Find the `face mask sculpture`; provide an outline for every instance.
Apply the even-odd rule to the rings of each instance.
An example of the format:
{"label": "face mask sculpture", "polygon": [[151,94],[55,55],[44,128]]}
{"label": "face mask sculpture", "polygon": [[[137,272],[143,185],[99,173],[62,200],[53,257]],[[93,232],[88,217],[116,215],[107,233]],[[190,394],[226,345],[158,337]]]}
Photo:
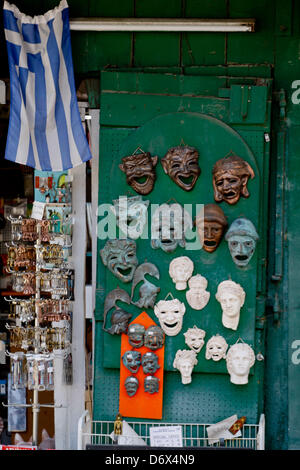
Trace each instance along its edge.
{"label": "face mask sculpture", "polygon": [[143,152],[139,154],[135,154],[122,158],[122,162],[119,167],[126,175],[127,184],[131,186],[137,193],[144,195],[149,194],[153,189],[156,177],[155,167],[158,161],[158,157],[156,156],[152,158],[149,152]]}
{"label": "face mask sculpture", "polygon": [[211,337],[207,343],[206,346],[206,351],[205,358],[208,360],[212,359],[214,361],[219,361],[226,358],[226,353],[228,346],[228,345],[225,339],[221,336],[217,334],[217,335]]}
{"label": "face mask sculpture", "polygon": [[[130,304],[131,300],[127,292],[119,288],[117,288],[112,291],[106,296],[104,304],[103,323],[103,330],[107,332],[112,335],[116,334],[119,335],[127,332],[129,322],[132,316],[132,314],[118,307],[115,303],[119,300],[128,304]],[[108,313],[111,308],[115,308],[111,315],[110,321],[111,327],[107,329],[106,326],[106,322]]]}
{"label": "face mask sculpture", "polygon": [[210,297],[210,292],[206,291],[208,283],[205,277],[198,274],[192,277],[188,280],[189,289],[186,293],[186,297],[187,301],[192,308],[196,310],[201,310],[206,306],[209,301]]}
{"label": "face mask sculpture", "polygon": [[165,335],[163,331],[159,326],[154,325],[147,328],[144,335],[144,346],[154,351],[155,350],[160,349],[164,344],[165,339]]}
{"label": "face mask sculpture", "polygon": [[202,248],[209,253],[214,252],[219,245],[221,241],[224,231],[227,226],[227,220],[223,211],[220,207],[215,204],[206,204],[204,208],[203,214],[199,214],[196,218],[196,224],[199,238],[202,244]]}
{"label": "face mask sculpture", "polygon": [[144,391],[150,394],[157,393],[159,390],[159,380],[157,377],[153,376],[146,376],[144,380]]}
{"label": "face mask sculpture", "polygon": [[139,382],[137,378],[133,376],[130,376],[126,378],[125,383],[125,388],[128,395],[129,396],[131,397],[135,395],[137,391],[139,386]]}
{"label": "face mask sculpture", "polygon": [[244,305],[245,297],[245,292],[243,288],[238,284],[230,280],[227,280],[220,283],[218,287],[216,295],[216,299],[220,302],[223,314],[222,317],[222,323],[224,327],[236,330],[238,326],[240,315],[240,308]]}
{"label": "face mask sculpture", "polygon": [[257,241],[259,237],[255,228],[251,221],[245,218],[237,218],[231,225],[227,233],[226,234],[225,239],[228,243],[229,250],[233,260],[236,265],[240,267],[244,267],[247,266],[254,253],[256,246]]}
{"label": "face mask sculpture", "polygon": [[214,197],[216,202],[224,201],[231,205],[236,204],[241,197],[248,198],[250,195],[247,188],[247,185],[249,178],[253,179],[255,175],[253,170],[249,164],[237,155],[233,154],[216,162],[213,168],[213,179]]}
{"label": "face mask sculpture", "polygon": [[122,360],[124,365],[131,373],[136,374],[138,371],[141,364],[141,353],[137,351],[126,351],[122,357]]}
{"label": "face mask sculpture", "polygon": [[185,305],[177,299],[173,299],[171,300],[162,300],[157,303],[154,307],[154,312],[158,319],[161,327],[167,336],[175,336],[181,331],[183,320],[183,316],[185,312]]}
{"label": "face mask sculpture", "polygon": [[165,173],[169,175],[170,177],[178,186],[186,191],[191,191],[195,185],[198,178],[201,172],[198,162],[199,156],[198,152],[195,148],[186,145],[182,146],[177,146],[169,149],[164,158],[160,159]]}
{"label": "face mask sculpture", "polygon": [[192,260],[186,256],[182,256],[176,258],[172,260],[169,266],[169,274],[176,286],[176,290],[182,290],[186,289],[187,285],[187,281],[189,280],[192,275],[194,268],[194,264]]}
{"label": "face mask sculpture", "polygon": [[144,342],[144,338],[145,328],[143,325],[136,323],[129,325],[127,333],[128,337],[129,344],[133,347],[138,348],[143,346]]}
{"label": "face mask sculpture", "polygon": [[144,374],[155,374],[155,373],[160,367],[158,363],[158,357],[155,353],[151,352],[146,352],[142,357],[142,366]]}
{"label": "face mask sculpture", "polygon": [[100,255],[103,263],[115,276],[123,282],[126,283],[131,281],[133,277],[136,268],[138,264],[138,260],[136,256],[136,245],[134,241],[123,239],[116,239],[112,240],[108,240],[105,245],[100,251]]}
{"label": "face mask sculpture", "polygon": [[197,354],[200,352],[204,344],[204,338],[206,334],[206,332],[205,331],[194,326],[193,328],[189,328],[184,334],[185,340],[185,342],[190,349],[191,349]]}
{"label": "face mask sculpture", "polygon": [[143,280],[143,284],[139,287],[139,298],[136,302],[130,301],[135,305],[141,308],[153,308],[157,295],[160,291],[160,287],[157,286],[150,282],[145,276],[148,274],[154,277],[159,280],[160,276],[157,268],[154,264],[150,263],[144,263],[138,266],[134,274],[132,285],[131,295],[131,299],[133,299],[135,287]]}
{"label": "face mask sculpture", "polygon": [[244,343],[237,343],[231,346],[227,354],[226,361],[228,373],[230,374],[230,379],[231,383],[239,385],[243,385],[248,383],[248,376],[251,368],[255,362],[255,355],[253,350],[248,344]]}
{"label": "face mask sculpture", "polygon": [[160,248],[167,253],[172,252],[179,246],[184,248],[186,243],[185,238],[185,233],[187,230],[192,228],[192,220],[188,212],[184,210],[180,204],[176,203],[170,205],[165,203],[158,207],[153,214],[151,222],[151,246],[155,249]]}
{"label": "face mask sculpture", "polygon": [[192,350],[178,350],[173,363],[173,367],[179,370],[181,374],[181,378],[182,384],[187,384],[191,383],[192,379],[192,372],[194,367],[198,362],[196,358],[196,352]]}
{"label": "face mask sculpture", "polygon": [[143,233],[147,220],[147,212],[150,200],[143,201],[141,196],[136,196],[128,198],[126,196],[122,196],[118,199],[112,201],[114,205],[110,208],[116,217],[117,224],[125,235],[129,238],[134,240],[139,238]]}

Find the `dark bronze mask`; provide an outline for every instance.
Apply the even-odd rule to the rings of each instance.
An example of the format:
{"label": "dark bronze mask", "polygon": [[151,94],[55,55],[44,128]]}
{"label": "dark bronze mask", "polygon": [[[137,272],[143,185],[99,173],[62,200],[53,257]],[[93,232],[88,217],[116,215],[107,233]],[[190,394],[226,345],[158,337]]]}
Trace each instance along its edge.
{"label": "dark bronze mask", "polygon": [[139,154],[135,154],[122,158],[123,163],[119,164],[119,168],[126,174],[126,178],[127,184],[131,186],[137,193],[145,195],[150,193],[153,189],[156,177],[155,166],[157,165],[158,157],[151,157],[150,152],[144,152]]}
{"label": "dark bronze mask", "polygon": [[146,274],[149,274],[159,280],[159,272],[155,265],[151,263],[143,263],[135,270],[132,286],[131,298],[133,299],[135,287],[143,281],[139,289],[139,299],[135,302],[131,303],[141,308],[153,308],[156,298],[157,294],[160,292],[160,288],[155,285],[146,279]]}
{"label": "dark bronze mask", "polygon": [[150,394],[157,393],[159,390],[159,380],[157,377],[149,375],[150,376],[146,376],[144,380],[144,391]]}
{"label": "dark bronze mask", "polygon": [[136,244],[133,240],[119,239],[112,240],[108,240],[105,245],[103,249],[100,250],[100,253],[103,264],[119,279],[124,283],[129,282],[132,280],[135,270],[138,264],[138,260],[136,256]]}
{"label": "dark bronze mask", "polygon": [[195,185],[198,178],[201,172],[198,162],[199,156],[198,151],[194,148],[186,145],[184,146],[179,146],[169,149],[164,158],[160,159],[164,170],[177,185],[186,191],[191,191]]}
{"label": "dark bronze mask", "polygon": [[[129,322],[132,316],[132,314],[118,307],[116,303],[117,301],[121,301],[130,304],[131,300],[127,292],[119,288],[116,288],[107,294],[104,304],[103,319],[103,330],[113,335],[116,334],[118,335],[127,332]],[[110,319],[111,327],[107,329],[106,326],[106,322],[108,313],[113,307],[114,309]]]}
{"label": "dark bronze mask", "polygon": [[204,206],[204,220],[202,215],[196,217],[196,224],[199,238],[202,243],[202,248],[206,251],[210,253],[216,250],[220,243],[225,229],[227,225],[227,220],[222,209],[218,205],[214,204],[208,204]]}
{"label": "dark bronze mask", "polygon": [[156,350],[162,347],[164,343],[165,337],[165,335],[163,331],[159,326],[153,325],[148,328],[145,332],[144,339],[144,346],[145,346],[152,350]]}

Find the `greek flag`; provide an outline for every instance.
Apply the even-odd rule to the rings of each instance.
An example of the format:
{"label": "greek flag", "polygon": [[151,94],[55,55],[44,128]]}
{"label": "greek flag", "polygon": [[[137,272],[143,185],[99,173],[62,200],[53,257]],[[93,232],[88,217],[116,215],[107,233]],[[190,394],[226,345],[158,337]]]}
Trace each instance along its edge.
{"label": "greek flag", "polygon": [[66,0],[62,0],[58,6],[44,15],[31,17],[21,13],[17,7],[5,1],[3,9],[4,27],[7,46],[10,77],[11,100],[10,105],[10,116],[5,155],[5,159],[45,171],[62,171],[76,166],[92,158],[81,120],[77,102],[73,68],[69,22],[69,10]]}

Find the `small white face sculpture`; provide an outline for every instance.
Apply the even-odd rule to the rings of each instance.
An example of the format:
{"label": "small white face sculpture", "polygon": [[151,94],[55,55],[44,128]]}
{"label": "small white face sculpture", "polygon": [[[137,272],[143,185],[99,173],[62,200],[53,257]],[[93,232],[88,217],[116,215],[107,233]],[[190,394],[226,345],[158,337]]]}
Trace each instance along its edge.
{"label": "small white face sculpture", "polygon": [[186,297],[189,304],[192,308],[196,310],[200,310],[204,308],[207,304],[210,298],[210,292],[206,291],[207,286],[208,282],[204,277],[198,274],[192,277],[191,277],[188,283],[190,289],[186,293]]}
{"label": "small white face sculpture", "polygon": [[227,280],[220,283],[216,295],[216,299],[220,302],[223,313],[222,318],[222,322],[225,327],[231,329],[236,330],[238,326],[240,315],[240,310],[243,305],[245,300],[245,292],[243,288],[238,284],[230,280]]}
{"label": "small white face sculpture", "polygon": [[243,385],[248,383],[248,377],[250,369],[255,363],[255,355],[253,350],[248,344],[244,343],[237,343],[231,346],[227,354],[226,361],[228,373],[230,374],[230,379],[231,383],[239,385]]}
{"label": "small white face sculpture", "polygon": [[185,305],[177,299],[173,299],[171,300],[162,300],[157,303],[154,307],[154,312],[158,319],[162,328],[166,335],[170,336],[174,336],[178,334],[181,330],[183,321],[183,316],[185,312]]}
{"label": "small white face sculpture", "polygon": [[189,328],[184,334],[185,338],[185,342],[189,348],[190,348],[198,354],[201,350],[204,344],[204,338],[206,334],[206,332],[205,331],[194,326],[193,328]]}
{"label": "small white face sculpture", "polygon": [[228,345],[225,339],[221,336],[217,334],[217,335],[211,337],[207,343],[206,346],[206,352],[205,356],[207,360],[213,359],[211,360],[215,361],[218,361],[224,358],[226,358],[226,353],[228,346]]}
{"label": "small white face sculpture", "polygon": [[169,274],[173,281],[176,285],[176,290],[182,290],[186,289],[187,285],[187,281],[189,280],[192,275],[194,267],[194,264],[192,260],[186,256],[182,256],[176,258],[172,260],[169,266]]}
{"label": "small white face sculpture", "polygon": [[192,379],[191,375],[194,367],[198,362],[196,358],[196,354],[195,351],[189,350],[178,350],[175,357],[173,364],[173,367],[179,370],[181,374],[181,380],[183,384],[187,384],[191,383]]}

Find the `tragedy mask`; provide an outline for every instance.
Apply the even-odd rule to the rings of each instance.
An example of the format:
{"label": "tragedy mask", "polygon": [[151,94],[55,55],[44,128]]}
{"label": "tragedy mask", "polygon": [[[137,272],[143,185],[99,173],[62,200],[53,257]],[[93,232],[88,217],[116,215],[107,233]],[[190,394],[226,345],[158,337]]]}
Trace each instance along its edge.
{"label": "tragedy mask", "polygon": [[201,350],[204,344],[204,338],[206,334],[206,332],[205,331],[194,326],[193,328],[189,328],[184,334],[185,340],[185,342],[189,348],[196,352],[197,355]]}
{"label": "tragedy mask", "polygon": [[223,200],[231,205],[236,204],[241,197],[248,198],[250,194],[248,193],[247,185],[249,178],[253,179],[255,175],[253,170],[247,162],[237,155],[231,154],[231,155],[217,161],[213,168],[213,179],[214,197],[216,202],[220,202]]}
{"label": "tragedy mask", "polygon": [[182,384],[187,384],[191,383],[192,379],[192,374],[194,366],[198,363],[196,356],[196,352],[192,350],[178,350],[173,363],[173,367],[179,370],[181,374],[181,378]]}
{"label": "tragedy mask", "polygon": [[198,178],[201,172],[198,162],[199,156],[198,152],[195,148],[186,145],[182,146],[177,146],[169,149],[164,158],[160,159],[165,173],[169,175],[172,180],[180,187],[186,191],[191,191],[195,185]]}
{"label": "tragedy mask", "polygon": [[214,362],[219,361],[222,359],[226,358],[226,353],[228,346],[227,342],[226,341],[223,337],[218,334],[216,335],[211,337],[208,341],[206,345],[206,351],[205,358],[208,360],[212,359]]}
{"label": "tragedy mask", "polygon": [[139,382],[137,378],[133,376],[130,376],[126,378],[125,383],[124,383],[127,394],[131,397],[135,395],[137,391],[139,386]]}
{"label": "tragedy mask", "polygon": [[228,372],[230,375],[230,382],[239,385],[243,385],[248,383],[248,376],[251,368],[255,362],[255,355],[253,350],[249,344],[243,343],[237,343],[230,347],[227,354],[226,363]]}
{"label": "tragedy mask", "polygon": [[128,337],[129,344],[134,347],[137,348],[142,347],[144,343],[144,339],[145,327],[142,325],[137,323],[133,323],[129,325],[127,333]]}
{"label": "tragedy mask", "polygon": [[170,300],[160,300],[154,307],[154,312],[158,319],[162,328],[166,335],[170,336],[174,336],[178,334],[181,330],[183,321],[183,316],[185,313],[185,305],[177,299]]}
{"label": "tragedy mask", "polygon": [[185,256],[181,256],[173,259],[170,263],[169,268],[169,274],[176,286],[176,290],[182,290],[186,289],[187,285],[187,281],[189,280],[192,275],[194,267],[194,263],[189,257]]}
{"label": "tragedy mask", "polygon": [[207,304],[210,298],[210,293],[206,290],[208,283],[205,277],[204,277],[199,274],[191,277],[188,281],[189,289],[186,293],[186,298],[189,304],[192,308],[196,310],[200,310],[204,308]]}
{"label": "tragedy mask", "polygon": [[225,229],[227,226],[227,220],[223,211],[220,207],[215,204],[206,204],[202,213],[199,214],[196,218],[196,223],[198,235],[200,240],[202,244],[202,248],[206,251],[210,253],[216,250],[220,243]]}
{"label": "tragedy mask", "polygon": [[150,152],[143,152],[139,154],[135,154],[122,158],[122,162],[119,167],[126,175],[127,184],[131,186],[137,193],[145,195],[150,193],[153,189],[156,177],[155,166],[157,165],[158,157],[151,157]]}
{"label": "tragedy mask", "polygon": [[155,325],[148,327],[145,332],[144,339],[144,346],[152,350],[156,350],[161,348],[163,346],[165,338],[165,335],[163,331],[159,326]]}
{"label": "tragedy mask", "polygon": [[105,245],[100,251],[101,258],[104,265],[120,280],[125,283],[129,282],[133,279],[134,272],[138,264],[138,260],[136,256],[136,244],[134,241],[125,239],[114,239],[112,240],[108,240]]}
{"label": "tragedy mask", "polygon": [[138,266],[134,274],[132,285],[131,297],[133,300],[135,287],[143,281],[139,288],[139,299],[135,302],[132,301],[133,304],[141,308],[153,308],[157,295],[160,291],[160,287],[159,287],[152,283],[146,278],[146,274],[154,277],[159,280],[160,276],[157,268],[154,264],[150,263],[144,263]]}
{"label": "tragedy mask", "polygon": [[125,235],[129,238],[134,240],[139,238],[143,234],[144,228],[147,222],[147,212],[150,200],[143,201],[141,196],[135,196],[128,198],[125,196],[120,196],[118,200],[113,200],[113,206],[110,208],[115,215],[117,224]]}
{"label": "tragedy mask", "polygon": [[142,366],[144,374],[154,374],[160,367],[158,363],[158,357],[155,353],[151,352],[148,352],[142,355]]}
{"label": "tragedy mask", "polygon": [[141,364],[141,353],[137,351],[126,351],[122,357],[122,360],[124,365],[131,373],[136,374],[138,371]]}
{"label": "tragedy mask", "polygon": [[228,243],[229,250],[231,255],[234,262],[237,266],[242,267],[247,266],[254,253],[256,246],[257,241],[259,237],[255,228],[252,222],[245,218],[237,218],[231,225],[227,233],[226,234],[225,239]]}
{"label": "tragedy mask", "polygon": [[238,284],[231,280],[227,280],[220,283],[218,287],[216,295],[216,299],[220,302],[222,310],[222,323],[224,327],[236,330],[238,326],[240,315],[240,308],[244,305],[245,297],[245,292],[243,288]]}
{"label": "tragedy mask", "polygon": [[157,377],[149,375],[150,376],[146,376],[144,380],[144,391],[150,394],[157,393],[159,390],[159,380]]}

